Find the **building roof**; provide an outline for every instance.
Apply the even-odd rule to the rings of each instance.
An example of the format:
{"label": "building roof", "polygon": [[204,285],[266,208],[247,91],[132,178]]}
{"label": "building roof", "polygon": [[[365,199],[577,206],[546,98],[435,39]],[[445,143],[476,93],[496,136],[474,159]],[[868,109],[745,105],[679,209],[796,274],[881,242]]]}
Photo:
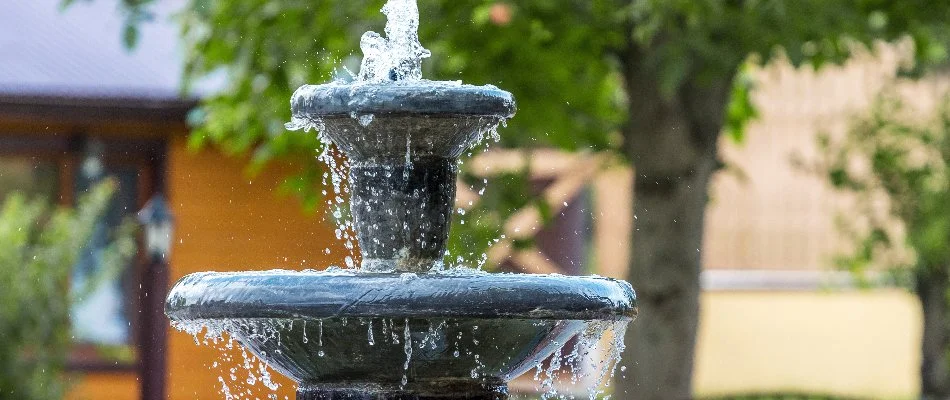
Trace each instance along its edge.
{"label": "building roof", "polygon": [[0,106],[50,104],[64,105],[72,103],[88,106],[132,105],[141,104],[152,108],[191,103],[179,95],[183,61],[176,25],[169,19],[172,12],[184,5],[184,0],[164,0],[155,4],[156,19],[142,25],[138,45],[132,50],[126,49],[122,42],[123,21],[115,0],[77,1],[65,10],[60,7],[61,0],[8,1],[0,14]]}

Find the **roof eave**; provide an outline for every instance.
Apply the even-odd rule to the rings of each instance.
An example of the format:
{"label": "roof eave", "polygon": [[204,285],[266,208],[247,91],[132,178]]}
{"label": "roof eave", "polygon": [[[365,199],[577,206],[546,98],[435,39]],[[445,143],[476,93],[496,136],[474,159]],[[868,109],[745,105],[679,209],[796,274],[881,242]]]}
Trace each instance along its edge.
{"label": "roof eave", "polygon": [[10,94],[0,93],[0,119],[22,119],[80,123],[89,123],[119,121],[130,121],[163,124],[181,124],[186,122],[187,114],[199,103],[197,98],[160,97],[105,97]]}

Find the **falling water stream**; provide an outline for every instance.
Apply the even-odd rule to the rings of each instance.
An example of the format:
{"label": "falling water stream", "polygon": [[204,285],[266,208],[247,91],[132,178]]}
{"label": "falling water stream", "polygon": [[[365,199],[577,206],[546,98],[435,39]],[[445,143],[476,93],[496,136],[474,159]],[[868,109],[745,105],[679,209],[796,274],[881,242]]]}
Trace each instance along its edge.
{"label": "falling water stream", "polygon": [[[351,340],[364,340],[376,349],[389,345],[401,345],[404,355],[403,369],[407,374],[415,360],[414,355],[445,346],[455,358],[473,360],[472,378],[478,378],[487,371],[474,348],[480,345],[477,333],[478,325],[463,329],[452,319],[430,320],[428,330],[420,336],[412,332],[409,318],[401,321],[388,318],[365,318],[358,321],[331,319],[304,320],[277,319],[197,320],[173,323],[176,328],[192,335],[197,343],[221,349],[221,359],[210,366],[224,371],[218,379],[224,399],[260,399],[259,386],[263,386],[266,398],[276,399],[277,386],[271,378],[269,358],[268,354],[259,359],[239,345],[241,359],[235,359],[234,340],[228,332],[241,332],[262,342],[288,340],[281,335],[293,335],[293,339],[317,348],[317,357],[341,356],[324,352],[324,342],[329,334],[323,328],[342,329],[349,323],[361,326],[367,333]],[[587,321],[583,332],[568,343],[555,343],[561,348],[548,360],[532,360],[537,389],[544,394],[542,398],[573,398],[578,394],[577,387],[586,387],[589,399],[601,396],[619,361],[627,321]],[[370,85],[427,85],[435,88],[461,86],[462,82],[445,82],[427,81],[422,78],[421,62],[431,54],[420,43],[418,38],[419,14],[415,0],[391,0],[381,9],[388,19],[384,35],[369,31],[361,37],[360,46],[364,55],[359,73],[352,82],[334,82],[329,85],[365,86]],[[325,147],[318,159],[328,166],[322,180],[329,213],[337,223],[335,235],[350,253],[345,257],[344,268],[331,268],[326,271],[304,271],[299,274],[359,274],[354,224],[348,215],[345,198],[349,192],[345,182],[349,169],[339,151],[322,132],[324,121],[296,117],[285,126],[290,130],[316,131]],[[478,275],[487,273],[464,265],[483,265],[488,258],[485,254],[473,261],[458,257],[453,265],[432,273],[448,275]],[[482,132],[482,138],[498,139],[497,128],[505,120],[497,119]],[[374,115],[354,113],[350,116],[365,127],[374,123]],[[406,162],[411,165],[411,153],[407,142]],[[486,190],[483,186],[471,190],[481,195]],[[413,279],[415,274],[409,273],[403,279]]]}

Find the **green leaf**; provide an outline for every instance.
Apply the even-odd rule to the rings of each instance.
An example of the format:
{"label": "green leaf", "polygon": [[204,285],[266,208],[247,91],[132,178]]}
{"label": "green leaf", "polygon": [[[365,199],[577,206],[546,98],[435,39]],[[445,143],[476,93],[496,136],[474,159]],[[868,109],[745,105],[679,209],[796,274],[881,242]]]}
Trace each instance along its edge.
{"label": "green leaf", "polygon": [[76,0],[61,0],[59,7],[61,12],[69,8]]}
{"label": "green leaf", "polygon": [[745,64],[733,82],[731,93],[726,114],[725,130],[728,137],[732,139],[734,143],[741,144],[745,141],[745,132],[747,125],[758,117],[758,111],[752,100],[751,92],[754,88],[754,80],[749,70],[749,64]]}
{"label": "green leaf", "polygon": [[138,42],[139,38],[139,30],[137,26],[132,24],[125,24],[122,37],[124,46],[129,50],[134,48]]}

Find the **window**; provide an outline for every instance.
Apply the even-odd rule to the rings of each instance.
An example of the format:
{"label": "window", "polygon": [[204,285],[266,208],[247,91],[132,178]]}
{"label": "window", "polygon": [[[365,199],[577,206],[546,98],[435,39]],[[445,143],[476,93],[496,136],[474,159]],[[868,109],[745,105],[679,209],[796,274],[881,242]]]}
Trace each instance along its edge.
{"label": "window", "polygon": [[6,198],[11,191],[19,191],[31,196],[39,196],[47,198],[53,201],[58,197],[59,175],[59,169],[54,159],[46,159],[34,157],[16,156],[5,156],[0,158],[0,199]]}
{"label": "window", "polygon": [[119,271],[105,271],[100,260],[109,241],[110,233],[137,210],[139,201],[140,171],[135,165],[109,164],[104,162],[105,155],[100,142],[94,141],[89,144],[73,180],[74,191],[78,196],[107,178],[115,179],[117,190],[108,209],[96,227],[86,248],[80,256],[74,268],[71,282],[76,301],[71,307],[72,335],[77,344],[86,348],[88,354],[92,354],[94,361],[111,361],[119,363],[134,363],[132,319],[134,313],[132,309],[134,288],[137,275],[134,263]]}
{"label": "window", "polygon": [[74,347],[69,359],[70,368],[86,370],[111,369],[134,369],[138,366],[141,342],[137,337],[137,328],[141,325],[138,297],[142,282],[142,267],[140,258],[135,258],[119,271],[104,271],[100,260],[113,230],[126,219],[134,216],[151,194],[153,188],[152,175],[154,150],[160,147],[153,141],[112,140],[79,138],[57,141],[0,137],[0,201],[15,190],[63,205],[72,205],[87,190],[108,177],[117,183],[116,193],[108,209],[99,222],[86,248],[78,258],[71,277],[71,289],[76,301],[72,304],[70,314]]}

